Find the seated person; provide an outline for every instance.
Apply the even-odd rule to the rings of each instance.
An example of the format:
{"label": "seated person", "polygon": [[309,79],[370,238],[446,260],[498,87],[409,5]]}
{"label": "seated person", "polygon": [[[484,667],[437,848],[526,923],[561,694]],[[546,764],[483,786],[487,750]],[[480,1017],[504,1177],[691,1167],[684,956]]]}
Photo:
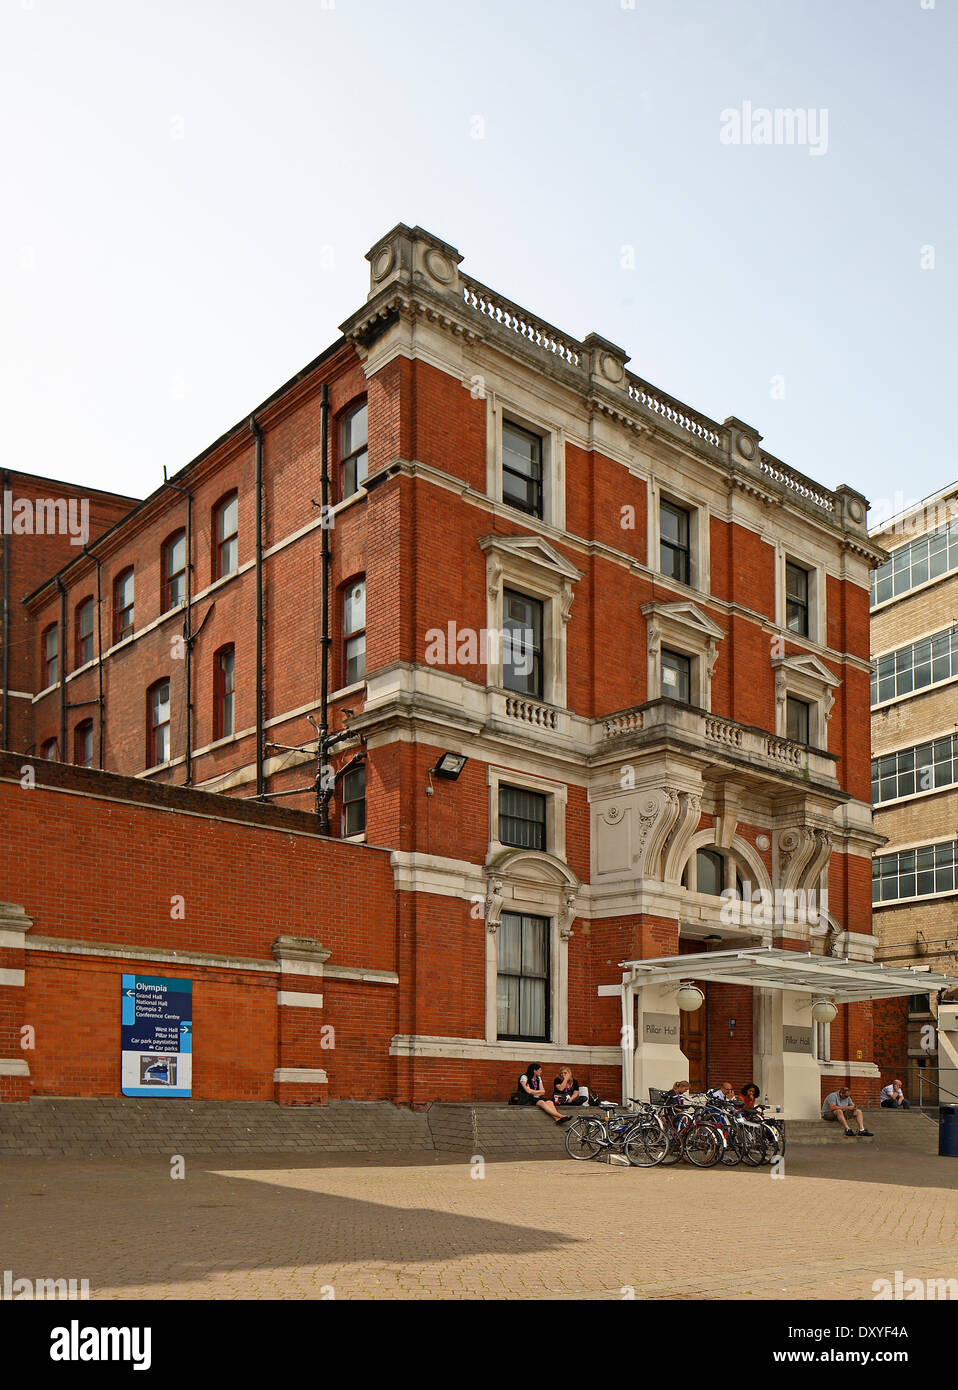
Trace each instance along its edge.
{"label": "seated person", "polygon": [[903,1093],[902,1083],[900,1079],[895,1079],[890,1083],[883,1087],[880,1093],[880,1103],[882,1108],[909,1109],[910,1107]]}
{"label": "seated person", "polygon": [[681,1110],[686,1104],[686,1098],[690,1088],[690,1082],[682,1080],[673,1082],[671,1090],[665,1094],[662,1104],[674,1110]]}
{"label": "seated person", "polygon": [[739,1103],[743,1109],[751,1111],[759,1111],[761,1108],[759,1104],[760,1091],[758,1087],[755,1083],[748,1083],[740,1090],[740,1099]]}
{"label": "seated person", "polygon": [[556,1124],[563,1124],[573,1117],[560,1115],[553,1102],[547,1096],[544,1089],[540,1063],[534,1062],[527,1065],[525,1072],[519,1077],[517,1091],[523,1099],[519,1103],[537,1106],[550,1115]]}
{"label": "seated person", "polygon": [[[855,1106],[848,1087],[841,1087],[838,1091],[830,1093],[824,1100],[821,1113],[823,1120],[839,1122],[846,1136],[857,1136],[873,1137],[872,1133],[865,1128],[861,1109]],[[851,1130],[845,1117],[848,1111],[852,1114],[858,1126],[857,1131]]]}
{"label": "seated person", "polygon": [[735,1100],[735,1096],[734,1089],[731,1082],[727,1080],[722,1082],[720,1086],[709,1091],[709,1097],[718,1100],[723,1100],[732,1104]]}
{"label": "seated person", "polygon": [[586,1097],[580,1094],[579,1084],[568,1066],[563,1066],[554,1080],[553,1100],[556,1106],[583,1105],[587,1103]]}

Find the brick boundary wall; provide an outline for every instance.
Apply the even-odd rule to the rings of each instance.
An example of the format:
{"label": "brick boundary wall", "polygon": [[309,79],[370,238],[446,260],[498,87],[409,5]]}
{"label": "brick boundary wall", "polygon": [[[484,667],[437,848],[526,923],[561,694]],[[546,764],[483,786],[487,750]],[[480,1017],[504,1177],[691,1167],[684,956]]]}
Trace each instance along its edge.
{"label": "brick boundary wall", "polygon": [[120,977],[124,972],[193,980],[194,1098],[324,1104],[330,1096],[363,1101],[393,1098],[395,1062],[388,1055],[398,1016],[396,900],[389,851],[323,838],[307,813],[0,753],[0,819],[6,848],[0,874],[0,1012],[0,1100],[23,1100],[32,1095],[120,1096]]}

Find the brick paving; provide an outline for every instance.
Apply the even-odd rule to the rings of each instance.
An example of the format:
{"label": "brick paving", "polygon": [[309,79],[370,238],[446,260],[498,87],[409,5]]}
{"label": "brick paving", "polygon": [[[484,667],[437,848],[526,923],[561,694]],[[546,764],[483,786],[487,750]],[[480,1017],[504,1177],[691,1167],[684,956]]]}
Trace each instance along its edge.
{"label": "brick paving", "polygon": [[0,1267],[19,1277],[89,1278],[92,1298],[393,1299],[619,1299],[719,1299],[872,1300],[874,1279],[904,1277],[958,1277],[958,1161],[862,1143],[790,1151],[784,1179],[772,1178],[768,1169],[695,1171],[683,1165],[646,1171],[555,1158],[488,1161],[481,1179],[467,1157],[413,1155],[186,1158],[186,1179],[171,1180],[169,1162],[160,1157],[7,1158],[0,1196]]}

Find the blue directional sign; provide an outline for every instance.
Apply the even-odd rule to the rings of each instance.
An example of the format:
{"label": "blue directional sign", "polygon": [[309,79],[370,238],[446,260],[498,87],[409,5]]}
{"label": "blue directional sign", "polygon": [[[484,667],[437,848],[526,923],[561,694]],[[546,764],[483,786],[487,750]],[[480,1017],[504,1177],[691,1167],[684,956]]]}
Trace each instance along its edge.
{"label": "blue directional sign", "polygon": [[192,980],[123,974],[121,978],[121,1087],[123,1095],[139,1097],[190,1097],[192,1093]]}

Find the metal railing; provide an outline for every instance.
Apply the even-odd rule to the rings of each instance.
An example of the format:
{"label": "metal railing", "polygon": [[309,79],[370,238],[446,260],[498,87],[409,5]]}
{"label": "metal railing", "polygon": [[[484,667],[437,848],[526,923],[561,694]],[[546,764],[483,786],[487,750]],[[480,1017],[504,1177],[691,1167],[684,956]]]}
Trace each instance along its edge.
{"label": "metal railing", "polygon": [[[937,1108],[941,1095],[944,1094],[948,1099],[948,1104],[952,1101],[958,1102],[958,1094],[941,1085],[939,1080],[940,1068],[919,1068],[917,1072],[918,1084],[918,1109]],[[927,1077],[930,1086],[934,1091],[934,1100],[924,1101],[924,1082]],[[934,1073],[935,1079],[930,1080],[929,1073]]]}

